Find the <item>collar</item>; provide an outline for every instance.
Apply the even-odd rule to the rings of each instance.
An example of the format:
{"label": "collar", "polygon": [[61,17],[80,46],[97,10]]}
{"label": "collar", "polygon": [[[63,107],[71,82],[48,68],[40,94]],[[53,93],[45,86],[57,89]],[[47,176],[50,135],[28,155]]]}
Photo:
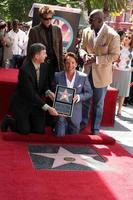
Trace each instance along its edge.
{"label": "collar", "polygon": [[41,26],[44,30],[48,31],[52,30],[52,25],[51,23],[49,27],[47,27],[42,23],[41,22]]}
{"label": "collar", "polygon": [[34,64],[35,71],[38,71],[40,68],[40,64],[37,64],[33,62],[33,61],[32,59],[33,66]]}
{"label": "collar", "polygon": [[20,29],[18,29],[15,31],[12,29],[14,33],[16,33],[20,32]]}
{"label": "collar", "polygon": [[104,22],[98,33],[98,37],[100,35],[104,28],[105,24]]}
{"label": "collar", "polygon": [[67,87],[69,87],[73,88],[74,86],[74,84],[76,76],[76,70],[71,81],[70,82],[67,78],[67,74],[65,73],[67,85]]}
{"label": "collar", "polygon": [[102,26],[100,29],[97,34],[97,36],[95,34],[95,30],[94,33],[95,38],[96,37],[99,37],[104,28],[105,24],[104,22]]}

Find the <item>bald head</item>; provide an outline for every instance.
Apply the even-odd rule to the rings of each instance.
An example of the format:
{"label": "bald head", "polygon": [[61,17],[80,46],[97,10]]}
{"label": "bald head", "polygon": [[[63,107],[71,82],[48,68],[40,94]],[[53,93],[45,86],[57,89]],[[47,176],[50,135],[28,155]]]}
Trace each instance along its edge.
{"label": "bald head", "polygon": [[90,14],[89,17],[93,17],[92,16],[102,20],[103,22],[104,20],[104,15],[103,11],[99,9],[97,9],[93,10]]}
{"label": "bald head", "polygon": [[92,11],[89,16],[89,24],[91,25],[91,29],[95,30],[95,32],[98,32],[102,26],[104,21],[104,14],[102,10],[96,9]]}

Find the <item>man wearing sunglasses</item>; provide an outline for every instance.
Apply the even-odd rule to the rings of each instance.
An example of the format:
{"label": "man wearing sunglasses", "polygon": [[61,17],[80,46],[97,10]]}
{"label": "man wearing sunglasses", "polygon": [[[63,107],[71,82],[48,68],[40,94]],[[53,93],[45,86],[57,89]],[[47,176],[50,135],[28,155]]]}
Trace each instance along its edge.
{"label": "man wearing sunglasses", "polygon": [[[91,130],[92,134],[99,134],[100,128],[100,124],[102,119],[104,102],[105,94],[106,96],[107,87],[112,81],[112,62],[118,59],[120,51],[120,38],[116,31],[104,23],[104,13],[100,10],[96,9],[91,12],[89,16],[89,21],[90,27],[86,28],[83,32],[80,49],[80,55],[81,57],[84,61],[84,70],[87,74],[93,90],[93,108],[92,117]],[[81,124],[81,128],[87,126],[88,120],[88,112],[90,109],[90,102],[85,102],[83,108],[83,119]]]}
{"label": "man wearing sunglasses", "polygon": [[[52,25],[52,18],[54,14],[54,11],[47,6],[44,6],[39,9],[40,24],[32,28],[31,29],[29,33],[28,50],[29,52],[29,48],[31,44],[38,42],[44,44],[46,47],[47,57],[45,61],[46,64],[48,69],[47,72],[48,80],[48,84],[50,89],[52,88],[52,84],[55,72],[61,71],[63,68],[63,46],[61,29],[57,26],[56,25]],[[51,126],[54,127],[54,123],[49,114],[46,118],[46,123]],[[47,103],[52,106],[52,104],[53,104],[51,100],[47,99]]]}
{"label": "man wearing sunglasses", "polygon": [[54,74],[56,71],[60,71],[63,67],[63,63],[62,56],[63,54],[62,37],[61,31],[59,27],[51,24],[53,15],[54,15],[54,11],[52,10],[47,6],[44,6],[39,9],[40,24],[32,28],[31,29],[29,34],[28,49],[29,50],[30,45],[37,42],[44,44],[46,47],[47,57],[46,62],[48,67],[49,85],[51,88],[51,83],[53,80]]}

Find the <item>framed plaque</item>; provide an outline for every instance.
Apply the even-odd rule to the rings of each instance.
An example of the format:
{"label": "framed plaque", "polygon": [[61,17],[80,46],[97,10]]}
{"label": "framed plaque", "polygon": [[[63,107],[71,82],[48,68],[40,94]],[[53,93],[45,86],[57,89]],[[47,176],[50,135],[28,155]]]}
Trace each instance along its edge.
{"label": "framed plaque", "polygon": [[75,89],[74,88],[70,88],[65,86],[59,85],[57,85],[56,88],[55,99],[53,105],[53,106],[57,111],[59,114],[63,114],[68,117],[71,117],[72,115],[74,102],[73,104],[73,98],[75,93]]}

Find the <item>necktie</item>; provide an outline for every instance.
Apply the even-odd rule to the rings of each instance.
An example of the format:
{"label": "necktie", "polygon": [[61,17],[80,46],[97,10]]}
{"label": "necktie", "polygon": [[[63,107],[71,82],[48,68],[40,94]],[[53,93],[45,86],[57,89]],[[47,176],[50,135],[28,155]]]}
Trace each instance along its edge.
{"label": "necktie", "polygon": [[40,68],[36,69],[37,81],[38,85],[39,83],[39,79],[40,73],[40,69],[38,69]]}

